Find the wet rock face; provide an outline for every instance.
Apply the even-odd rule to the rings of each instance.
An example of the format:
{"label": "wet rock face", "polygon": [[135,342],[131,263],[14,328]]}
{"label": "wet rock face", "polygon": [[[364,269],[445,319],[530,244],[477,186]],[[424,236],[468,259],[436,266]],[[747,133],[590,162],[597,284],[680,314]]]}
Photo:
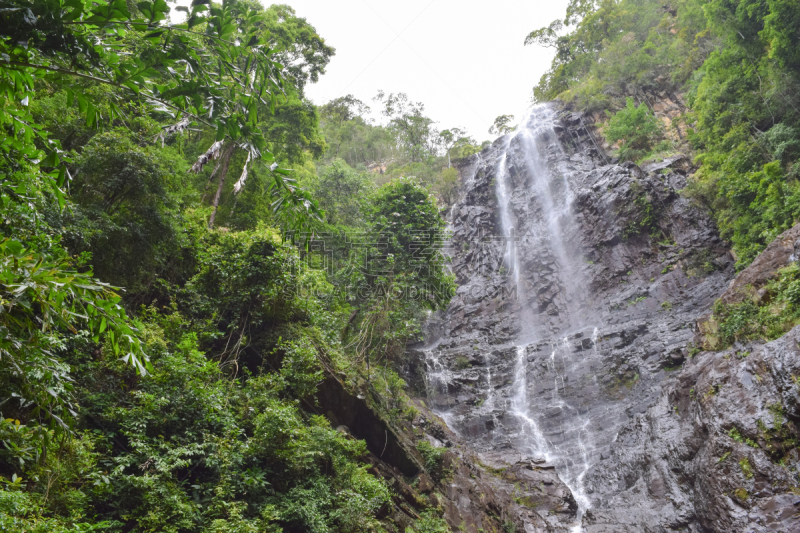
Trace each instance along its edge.
{"label": "wet rock face", "polygon": [[[732,261],[709,218],[676,192],[686,185],[687,162],[677,158],[647,172],[632,164],[608,164],[580,115],[546,107],[536,109],[523,130],[497,140],[491,147],[461,163],[462,196],[449,213],[453,236],[450,254],[459,289],[448,310],[430,322],[428,343],[414,348],[407,378],[426,390],[429,405],[479,453],[517,454],[523,464],[545,459],[571,490],[577,508],[591,507],[594,497],[585,486],[589,468],[611,454],[611,444],[620,429],[659,397],[660,384],[688,355],[695,321],[723,291],[733,275]],[[559,523],[577,519],[580,511]]]}
{"label": "wet rock face", "polygon": [[761,346],[742,346],[721,352],[702,352],[687,362],[682,370],[665,381],[656,402],[644,413],[637,415],[619,434],[609,457],[595,465],[585,477],[585,486],[593,505],[583,518],[586,532],[693,531],[774,531],[791,532],[800,531],[800,497],[797,492],[800,457],[797,449],[800,390],[797,379],[800,374],[800,330],[799,326],[779,339]]}
{"label": "wet rock face", "polygon": [[427,509],[438,508],[451,530],[472,533],[511,531],[526,532],[556,532],[567,531],[567,526],[576,520],[577,504],[570,490],[557,476],[554,465],[541,460],[531,461],[519,454],[498,453],[476,454],[462,438],[451,431],[422,404],[416,404],[418,414],[412,422],[399,420],[397,427],[403,435],[418,442],[423,440],[442,451],[441,467],[436,474],[425,472],[423,467],[414,477],[404,476],[400,469],[393,464],[394,459],[371,453],[366,457],[373,475],[383,477],[394,492],[392,503],[384,507],[378,516],[389,533],[403,533]]}

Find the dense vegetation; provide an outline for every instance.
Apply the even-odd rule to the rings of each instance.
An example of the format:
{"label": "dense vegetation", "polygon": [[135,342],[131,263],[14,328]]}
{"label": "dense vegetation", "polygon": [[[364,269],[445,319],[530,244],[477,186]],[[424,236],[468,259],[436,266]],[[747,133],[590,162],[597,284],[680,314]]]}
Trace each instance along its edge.
{"label": "dense vegetation", "polygon": [[[304,97],[304,87],[322,75],[334,50],[288,6],[264,7],[250,0],[194,1],[182,16],[162,1],[1,0],[0,13],[0,367],[0,529],[6,531],[349,532],[385,530],[375,516],[393,495],[383,479],[367,472],[365,443],[332,428],[315,404],[315,392],[325,375],[335,375],[388,421],[415,415],[396,370],[428,313],[447,304],[454,290],[439,249],[444,226],[440,213],[452,199],[456,173],[448,161],[480,149],[458,129],[439,131],[420,105],[404,95],[378,95],[387,126],[369,123],[365,105],[348,96],[317,108]],[[418,533],[446,530],[433,510],[414,525]]]}
{"label": "dense vegetation", "polygon": [[777,276],[758,291],[751,287],[745,288],[734,303],[726,304],[720,301],[716,303],[708,323],[703,326],[706,347],[716,349],[726,348],[737,342],[744,342],[754,340],[773,340],[780,337],[800,323],[800,267],[795,263],[778,271]]}
{"label": "dense vegetation", "polygon": [[[731,241],[740,267],[746,266],[775,237],[800,219],[800,126],[800,104],[796,95],[800,94],[800,9],[796,2],[781,0],[676,0],[665,3],[646,0],[572,0],[565,18],[531,33],[525,43],[554,47],[556,54],[552,66],[533,91],[537,100],[561,99],[587,112],[608,111],[610,140],[619,143],[619,156],[635,161],[660,155],[690,145],[699,168],[685,192],[712,210],[724,237]],[[668,120],[654,114],[655,94],[671,91],[684,95],[687,106],[681,116]]]}

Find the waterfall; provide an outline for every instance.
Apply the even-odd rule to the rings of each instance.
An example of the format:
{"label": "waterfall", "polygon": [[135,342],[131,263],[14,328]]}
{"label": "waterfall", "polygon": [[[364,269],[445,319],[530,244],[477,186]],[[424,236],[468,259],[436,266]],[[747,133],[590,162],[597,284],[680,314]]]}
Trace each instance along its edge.
{"label": "waterfall", "polygon": [[526,348],[518,345],[514,376],[514,392],[511,404],[511,413],[521,421],[528,450],[534,455],[541,455],[545,460],[550,460],[547,443],[536,422],[529,414],[530,407],[527,395],[528,382],[527,377],[527,365]]}
{"label": "waterfall", "polygon": [[[545,251],[552,255],[558,287],[563,294],[558,326],[561,331],[583,327],[581,305],[587,294],[587,280],[581,277],[581,253],[568,238],[573,225],[571,208],[574,196],[566,173],[554,173],[548,166],[548,145],[555,144],[557,155],[564,157],[564,151],[555,140],[555,115],[549,107],[541,106],[533,109],[505,144],[498,164],[496,189],[501,230],[509,238],[504,262],[512,266],[513,279],[522,302],[519,315],[520,330],[515,347],[517,354],[512,391],[511,413],[518,418],[522,431],[524,446],[532,453],[555,463],[562,478],[575,495],[582,513],[589,504],[583,488],[582,479],[590,465],[588,450],[593,447],[588,428],[592,422],[571,399],[566,387],[567,379],[578,374],[568,337],[563,337],[552,345],[549,364],[553,379],[553,394],[549,403],[529,402],[527,393],[529,369],[525,355],[527,346],[539,340],[545,325],[530,307],[520,283],[520,254],[516,252],[516,246],[543,246]],[[528,184],[519,183],[520,194],[531,199],[525,216],[527,225],[525,242],[515,243],[507,158],[512,142],[522,154],[522,165],[516,172],[528,176]],[[562,435],[570,435],[558,444],[548,441],[539,429],[538,422],[527,413],[540,413],[554,410],[565,411],[568,422],[560,428]],[[598,333],[595,327],[593,337]]]}
{"label": "waterfall", "polygon": [[506,158],[508,145],[506,145],[506,149],[499,158],[497,171],[496,192],[499,207],[502,235],[504,242],[503,268],[512,276],[517,291],[519,291],[520,269],[518,257],[516,252],[515,231],[511,216],[509,187],[507,183],[508,171]]}
{"label": "waterfall", "polygon": [[[599,446],[596,429],[603,421],[598,385],[591,365],[604,354],[598,347],[600,313],[591,299],[579,228],[572,209],[576,196],[569,156],[560,144],[556,130],[558,120],[555,110],[547,105],[534,107],[516,131],[496,141],[492,147],[470,160],[460,199],[450,212],[454,241],[463,245],[453,246],[453,271],[460,283],[457,296],[442,320],[442,347],[425,351],[429,403],[450,427],[469,439],[476,449],[490,451],[501,446],[552,464],[579,504],[576,527],[579,532],[581,515],[590,503],[583,486],[583,477],[611,438],[602,433]],[[493,257],[494,269],[474,269],[480,249]],[[479,369],[464,365],[464,360],[481,361]],[[483,356],[476,360],[474,350],[480,350]],[[489,235],[488,240],[478,241],[480,235]]]}

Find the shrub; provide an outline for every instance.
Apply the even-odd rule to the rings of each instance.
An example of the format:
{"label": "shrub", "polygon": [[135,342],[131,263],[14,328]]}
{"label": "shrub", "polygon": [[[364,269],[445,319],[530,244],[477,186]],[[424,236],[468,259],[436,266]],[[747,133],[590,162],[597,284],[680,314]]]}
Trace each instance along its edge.
{"label": "shrub", "polygon": [[430,473],[432,477],[438,480],[442,479],[446,473],[443,467],[443,459],[446,452],[446,448],[437,448],[433,446],[426,440],[422,440],[417,443],[417,449],[423,457],[426,470]]}
{"label": "shrub", "polygon": [[431,511],[427,511],[422,513],[421,514],[421,518],[417,520],[411,528],[407,531],[410,533],[448,533],[451,531],[447,524],[443,519],[438,517]]}
{"label": "shrub", "polygon": [[605,135],[608,140],[613,143],[620,142],[618,153],[619,157],[624,160],[637,160],[645,156],[653,147],[656,142],[662,135],[662,126],[650,112],[645,104],[635,105],[632,98],[628,97],[626,107],[615,114],[609,120]]}
{"label": "shrub", "polygon": [[800,267],[795,263],[779,271],[778,277],[767,284],[765,297],[759,303],[750,298],[740,302],[731,304],[716,303],[713,310],[713,319],[718,325],[718,337],[717,349],[723,349],[737,341],[758,340],[772,340],[781,336],[800,322]]}

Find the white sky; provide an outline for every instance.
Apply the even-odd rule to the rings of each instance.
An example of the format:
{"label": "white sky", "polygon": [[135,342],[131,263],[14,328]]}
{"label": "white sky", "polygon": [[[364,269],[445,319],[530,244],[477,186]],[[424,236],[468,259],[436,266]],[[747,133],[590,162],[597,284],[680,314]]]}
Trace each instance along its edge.
{"label": "white sky", "polygon": [[378,90],[407,93],[412,100],[424,102],[428,116],[437,121],[439,128],[463,127],[479,142],[491,138],[487,130],[500,114],[514,114],[518,119],[530,104],[533,87],[549,66],[554,51],[536,46],[522,46],[528,33],[564,16],[568,0],[497,0],[480,2],[457,0],[278,0],[292,6],[300,17],[305,17],[337,52],[318,83],[307,86],[306,93],[314,103],[320,105],[339,96],[351,94],[377,109],[377,103],[372,101]]}

